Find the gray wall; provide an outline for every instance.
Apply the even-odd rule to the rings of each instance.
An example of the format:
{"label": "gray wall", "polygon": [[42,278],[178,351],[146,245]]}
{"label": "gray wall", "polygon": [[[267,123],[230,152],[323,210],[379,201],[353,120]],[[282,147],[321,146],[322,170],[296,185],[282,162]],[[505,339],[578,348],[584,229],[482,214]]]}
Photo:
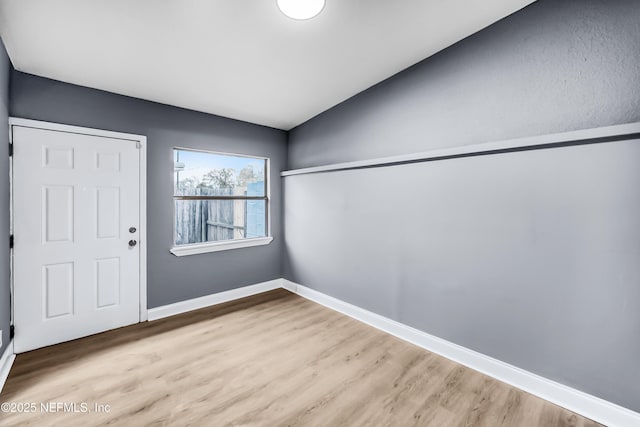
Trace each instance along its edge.
{"label": "gray wall", "polygon": [[347,101],[290,131],[289,165],[291,169],[478,143],[637,121],[640,117],[640,9],[637,0],[540,0],[534,4]]}
{"label": "gray wall", "polygon": [[[10,112],[12,116],[145,135],[148,139],[147,205],[148,213],[148,304],[150,308],[281,277],[282,227],[282,197],[279,173],[286,164],[286,133],[278,130],[113,94],[37,77],[15,71],[12,76]],[[271,161],[271,223],[274,240],[270,245],[182,257],[176,257],[169,253],[173,240],[173,177],[172,150],[173,146],[269,157]]]}
{"label": "gray wall", "polygon": [[[369,169],[285,177],[285,276],[291,280],[485,354],[635,410],[640,411],[640,262],[640,194],[636,189],[640,178],[640,141],[626,141]],[[289,136],[289,167],[296,168],[591,127],[640,121],[640,10],[637,0],[542,0],[294,129]]]}
{"label": "gray wall", "polygon": [[0,215],[0,329],[2,329],[2,346],[0,346],[0,354],[1,356],[9,342],[10,311],[10,268],[9,263],[10,259],[9,250],[9,186],[8,123],[10,80],[12,66],[6,52],[4,45],[0,39],[0,164]]}

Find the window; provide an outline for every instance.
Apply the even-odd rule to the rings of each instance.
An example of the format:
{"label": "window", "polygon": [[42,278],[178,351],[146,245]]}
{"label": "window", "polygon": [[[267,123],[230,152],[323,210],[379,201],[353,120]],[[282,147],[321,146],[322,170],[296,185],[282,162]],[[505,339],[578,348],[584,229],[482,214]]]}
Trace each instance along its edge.
{"label": "window", "polygon": [[269,160],[265,158],[175,148],[174,153],[174,247],[171,252],[179,256],[234,248],[267,244],[272,240],[269,236],[268,177]]}

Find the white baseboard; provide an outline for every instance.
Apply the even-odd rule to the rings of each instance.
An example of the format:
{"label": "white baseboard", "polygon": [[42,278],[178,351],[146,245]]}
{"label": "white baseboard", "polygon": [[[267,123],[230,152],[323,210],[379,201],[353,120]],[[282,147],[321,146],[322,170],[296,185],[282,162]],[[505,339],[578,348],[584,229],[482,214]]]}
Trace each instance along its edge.
{"label": "white baseboard", "polygon": [[281,279],[281,287],[284,289],[297,294],[298,292],[298,286],[297,284],[286,279]]}
{"label": "white baseboard", "polygon": [[282,279],[282,287],[303,297],[337,311],[413,344],[525,391],[590,419],[611,427],[640,426],[640,413],[628,409],[524,370],[477,352],[447,341],[332,297],[301,285]]}
{"label": "white baseboard", "polygon": [[15,359],[13,340],[11,340],[5,350],[0,360],[0,392],[1,392],[7,379],[14,361]]}
{"label": "white baseboard", "polygon": [[174,315],[231,301],[282,287],[281,282],[281,278],[269,281],[221,292],[201,297],[175,303],[150,309],[148,311],[148,321],[156,320]]}

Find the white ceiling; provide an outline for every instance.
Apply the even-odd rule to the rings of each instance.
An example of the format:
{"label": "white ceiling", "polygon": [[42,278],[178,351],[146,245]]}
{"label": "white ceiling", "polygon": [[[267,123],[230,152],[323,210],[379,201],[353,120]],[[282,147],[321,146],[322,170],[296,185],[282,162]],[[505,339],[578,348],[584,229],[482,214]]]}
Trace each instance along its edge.
{"label": "white ceiling", "polygon": [[20,71],[80,85],[287,130],[529,4],[535,0],[328,0],[322,14],[310,20],[296,21],[283,16],[272,0],[0,0],[0,32],[15,68]]}

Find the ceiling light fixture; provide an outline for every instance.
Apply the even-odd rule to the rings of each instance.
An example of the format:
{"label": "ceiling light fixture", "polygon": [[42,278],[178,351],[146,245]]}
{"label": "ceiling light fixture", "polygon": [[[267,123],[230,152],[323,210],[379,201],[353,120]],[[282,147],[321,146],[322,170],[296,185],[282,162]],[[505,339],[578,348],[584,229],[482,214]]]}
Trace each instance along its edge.
{"label": "ceiling light fixture", "polygon": [[277,0],[277,4],[282,13],[293,19],[300,20],[304,20],[312,18],[319,14],[323,9],[325,4],[325,0]]}

